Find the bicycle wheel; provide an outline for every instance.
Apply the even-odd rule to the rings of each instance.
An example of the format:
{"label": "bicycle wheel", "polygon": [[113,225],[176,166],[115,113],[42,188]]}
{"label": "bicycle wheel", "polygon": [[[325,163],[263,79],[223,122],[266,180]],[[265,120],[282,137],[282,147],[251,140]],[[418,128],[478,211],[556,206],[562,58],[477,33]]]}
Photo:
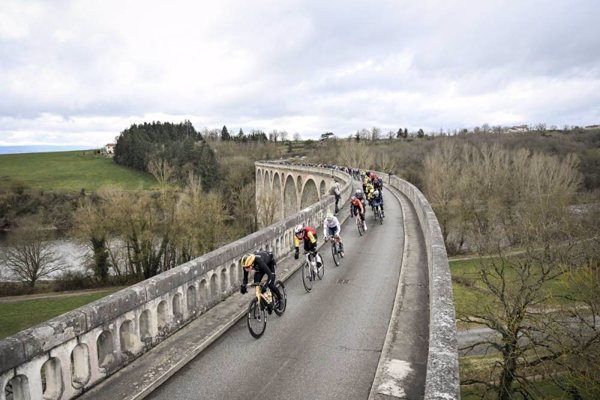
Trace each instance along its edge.
{"label": "bicycle wheel", "polygon": [[334,262],[336,266],[339,266],[340,262],[340,255],[338,252],[338,245],[334,238],[331,248],[332,253],[332,257]]}
{"label": "bicycle wheel", "polygon": [[383,214],[381,208],[381,206],[378,206],[378,215],[380,223],[381,226],[383,223]]}
{"label": "bicycle wheel", "polygon": [[278,288],[282,296],[282,301],[278,300],[276,296],[274,296],[274,312],[279,316],[283,315],[286,309],[287,305],[287,295],[285,289],[285,287],[282,281],[279,280],[275,282],[276,287]]}
{"label": "bicycle wheel", "polygon": [[364,227],[361,219],[359,216],[356,220],[357,228],[360,236],[364,235],[363,234]]}
{"label": "bicycle wheel", "polygon": [[318,280],[322,280],[324,275],[324,262],[323,258],[319,255],[319,257],[321,260],[321,267],[319,268],[317,268],[317,277],[320,279]]}
{"label": "bicycle wheel", "polygon": [[303,285],[304,285],[306,291],[309,292],[311,291],[313,285],[312,274],[312,269],[309,263],[305,261],[303,264],[301,269]]}
{"label": "bicycle wheel", "polygon": [[260,307],[256,298],[254,298],[250,303],[248,308],[247,319],[247,323],[250,333],[253,337],[257,339],[261,337],[264,333],[266,329],[266,314],[265,310]]}

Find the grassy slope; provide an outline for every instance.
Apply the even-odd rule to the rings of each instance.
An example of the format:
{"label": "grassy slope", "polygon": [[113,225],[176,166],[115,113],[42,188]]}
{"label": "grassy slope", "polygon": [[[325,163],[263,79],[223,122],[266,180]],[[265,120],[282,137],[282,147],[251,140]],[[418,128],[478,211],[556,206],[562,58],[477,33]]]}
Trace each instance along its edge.
{"label": "grassy slope", "polygon": [[55,297],[7,303],[0,303],[0,339],[4,338],[11,335],[81,306],[101,298],[123,288],[117,287],[98,292],[64,297]]}
{"label": "grassy slope", "polygon": [[97,155],[92,151],[71,151],[65,152],[14,154],[0,155],[0,189],[6,189],[17,183],[34,189],[68,191],[79,191],[83,188],[87,191],[94,191],[102,187],[109,186],[115,187],[125,190],[131,190],[140,188],[149,189],[156,187],[156,182],[151,175],[120,166],[114,163],[111,158]]}

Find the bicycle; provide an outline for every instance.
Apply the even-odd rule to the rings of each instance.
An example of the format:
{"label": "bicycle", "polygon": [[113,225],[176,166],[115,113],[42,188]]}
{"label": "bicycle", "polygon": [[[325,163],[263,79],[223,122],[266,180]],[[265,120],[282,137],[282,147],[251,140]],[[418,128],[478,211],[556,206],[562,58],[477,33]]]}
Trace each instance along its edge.
{"label": "bicycle", "polygon": [[307,252],[305,260],[302,265],[301,269],[302,273],[302,278],[304,287],[307,292],[312,291],[313,283],[317,279],[322,280],[324,273],[324,267],[323,258],[319,255],[320,260],[321,258],[321,267],[317,269],[316,260],[316,255],[319,253],[315,251],[314,254],[311,252]]}
{"label": "bicycle", "polygon": [[331,249],[332,253],[332,257],[336,266],[340,266],[340,261],[344,256],[343,250],[341,248],[340,238],[337,234],[333,236],[329,236],[325,238],[326,243],[328,241],[330,237],[334,237],[333,238],[331,242],[332,244]]}
{"label": "bicycle", "polygon": [[379,220],[380,224],[383,224],[383,214],[381,209],[381,205],[379,203],[373,206],[375,219],[376,221]]}
{"label": "bicycle", "polygon": [[360,215],[360,212],[356,212],[355,217],[355,219],[358,231],[360,236],[362,236],[364,232],[364,223]]}
{"label": "bicycle", "polygon": [[256,297],[252,299],[248,307],[247,320],[247,324],[250,334],[257,339],[263,335],[266,329],[267,319],[267,314],[270,306],[279,317],[284,314],[287,304],[287,296],[283,282],[278,280],[274,283],[283,297],[280,301],[277,297],[272,295],[271,291],[266,284],[257,283],[253,283],[248,286],[252,287],[256,287],[255,293]]}

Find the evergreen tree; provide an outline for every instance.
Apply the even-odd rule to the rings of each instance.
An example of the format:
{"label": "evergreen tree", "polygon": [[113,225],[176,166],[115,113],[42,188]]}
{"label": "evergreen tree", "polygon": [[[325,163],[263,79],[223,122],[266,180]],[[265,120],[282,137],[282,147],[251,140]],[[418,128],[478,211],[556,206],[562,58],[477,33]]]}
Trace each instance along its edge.
{"label": "evergreen tree", "polygon": [[226,126],[224,125],[221,132],[221,140],[224,141],[228,141],[232,138],[231,137]]}

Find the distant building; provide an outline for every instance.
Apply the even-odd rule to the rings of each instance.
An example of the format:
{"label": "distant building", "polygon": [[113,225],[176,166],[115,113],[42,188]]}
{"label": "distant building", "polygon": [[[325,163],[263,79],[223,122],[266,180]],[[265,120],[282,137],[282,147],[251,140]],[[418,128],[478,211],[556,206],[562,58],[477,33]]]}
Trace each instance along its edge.
{"label": "distant building", "polygon": [[116,144],[111,143],[104,145],[104,152],[107,154],[114,154],[114,151]]}
{"label": "distant building", "polygon": [[507,129],[506,132],[508,133],[525,132],[529,131],[529,129],[528,125],[516,125],[518,126],[513,126]]}
{"label": "distant building", "polygon": [[585,126],[584,129],[587,130],[600,129],[600,125],[587,125],[589,126]]}

